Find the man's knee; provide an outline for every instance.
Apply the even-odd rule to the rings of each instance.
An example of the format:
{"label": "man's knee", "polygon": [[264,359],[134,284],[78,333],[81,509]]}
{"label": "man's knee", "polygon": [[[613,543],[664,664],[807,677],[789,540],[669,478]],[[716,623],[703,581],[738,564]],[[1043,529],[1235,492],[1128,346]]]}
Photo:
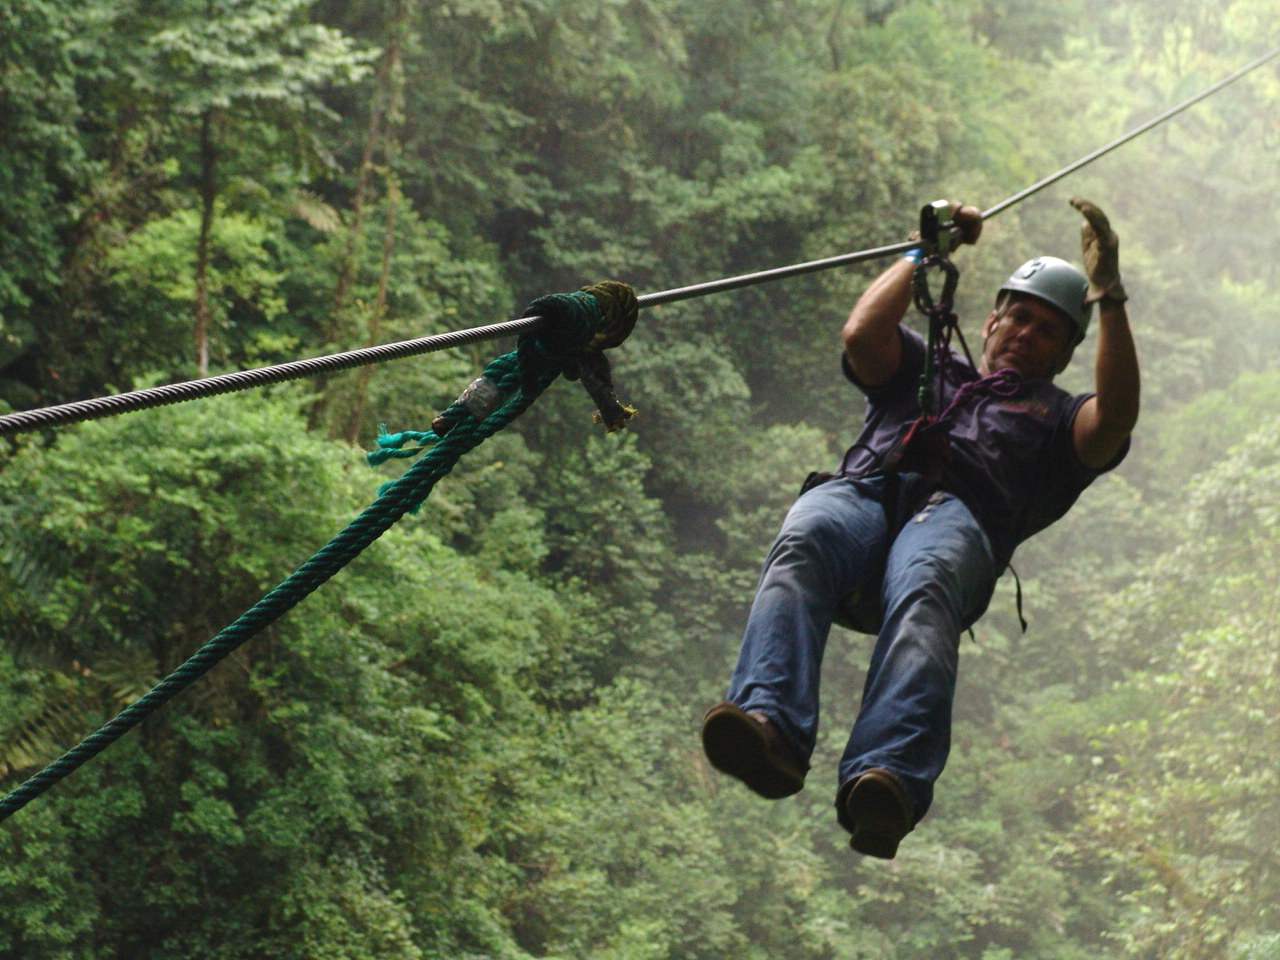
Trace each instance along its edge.
{"label": "man's knee", "polygon": [[791,542],[797,537],[806,544],[847,549],[873,550],[881,546],[886,532],[882,508],[880,504],[849,489],[834,490],[832,485],[813,491],[796,501],[784,522],[781,535]]}
{"label": "man's knee", "polygon": [[991,550],[986,535],[961,502],[949,499],[937,506],[937,516],[927,509],[922,515],[926,518],[919,526],[912,520],[899,536],[891,553],[884,583],[884,603],[886,612],[899,607],[918,608],[953,621],[957,632],[978,618],[984,610],[994,587],[995,573]]}
{"label": "man's knee", "polygon": [[894,567],[884,579],[883,602],[887,615],[896,614],[934,628],[950,636],[955,636],[984,612],[993,584],[989,576],[975,576],[973,571],[958,569],[954,561],[932,554],[922,553],[911,557],[905,562]]}

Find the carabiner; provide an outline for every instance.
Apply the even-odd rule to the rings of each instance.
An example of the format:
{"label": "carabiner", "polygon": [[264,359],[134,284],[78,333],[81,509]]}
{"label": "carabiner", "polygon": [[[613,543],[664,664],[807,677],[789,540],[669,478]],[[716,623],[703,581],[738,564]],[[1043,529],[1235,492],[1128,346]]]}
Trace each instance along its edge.
{"label": "carabiner", "polygon": [[[945,358],[952,329],[958,329],[953,304],[959,276],[958,268],[945,256],[935,254],[927,257],[916,265],[912,279],[914,305],[925,315],[929,324],[924,368],[921,374],[918,390],[918,401],[923,417],[934,416],[942,399],[942,379],[944,375],[945,359],[939,361],[940,354]],[[928,283],[928,271],[931,267],[942,270],[945,277],[939,301],[935,304]],[[936,398],[931,394],[931,383],[936,374],[939,378]]]}
{"label": "carabiner", "polygon": [[[959,273],[958,268],[946,256],[930,255],[916,265],[912,280],[914,302],[917,309],[931,319],[938,313],[949,316],[953,311],[954,297],[958,285]],[[935,304],[928,284],[928,271],[930,267],[940,269],[944,274],[944,281],[939,301]]]}

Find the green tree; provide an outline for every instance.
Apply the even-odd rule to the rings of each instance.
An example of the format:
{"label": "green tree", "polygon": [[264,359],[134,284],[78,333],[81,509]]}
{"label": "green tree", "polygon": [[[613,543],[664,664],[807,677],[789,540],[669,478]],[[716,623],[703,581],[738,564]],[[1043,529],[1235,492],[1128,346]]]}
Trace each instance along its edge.
{"label": "green tree", "polygon": [[20,2],[0,4],[0,21],[6,25],[0,40],[0,60],[6,65],[0,76],[0,194],[0,402],[22,407],[37,402],[30,385],[40,380],[33,352],[39,337],[38,315],[56,300],[63,256],[63,234],[75,221],[74,207],[63,199],[84,189],[92,167],[77,129],[81,107],[76,88],[78,69],[73,53],[75,36],[92,15],[93,5],[59,2]]}
{"label": "green tree", "polygon": [[209,275],[217,203],[227,168],[253,179],[253,168],[265,158],[250,148],[293,140],[301,160],[315,155],[308,127],[317,120],[336,119],[321,97],[325,86],[357,82],[366,72],[370,54],[358,49],[354,41],[332,28],[305,20],[315,0],[289,0],[283,3],[263,3],[256,0],[199,0],[170,10],[168,21],[146,41],[157,59],[155,71],[145,79],[150,92],[173,118],[180,133],[185,133],[199,209],[199,228],[196,242],[193,315],[197,375],[204,376],[208,371],[210,326],[216,320],[210,296]]}

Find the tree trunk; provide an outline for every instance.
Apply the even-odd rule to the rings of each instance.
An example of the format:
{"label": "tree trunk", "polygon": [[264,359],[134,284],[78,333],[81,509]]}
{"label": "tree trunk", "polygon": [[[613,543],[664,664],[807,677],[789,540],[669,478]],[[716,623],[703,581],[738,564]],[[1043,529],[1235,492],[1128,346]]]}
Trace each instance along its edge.
{"label": "tree trunk", "polygon": [[[377,293],[369,323],[368,345],[375,345],[379,340],[381,323],[386,311],[391,264],[394,251],[396,220],[401,195],[396,170],[399,142],[399,125],[403,112],[403,74],[400,63],[401,47],[400,37],[406,21],[402,4],[393,25],[384,63],[387,68],[384,78],[386,88],[383,100],[388,116],[387,128],[383,138],[383,156],[387,189],[387,208],[384,228],[382,258]],[[358,438],[370,381],[373,371],[371,365],[360,368],[351,416],[347,426],[346,439],[353,444]]]}
{"label": "tree trunk", "polygon": [[[385,314],[391,262],[394,249],[396,216],[400,194],[399,186],[394,174],[388,174],[387,210],[385,223],[382,261],[377,294],[370,318],[369,325],[368,345],[372,346],[378,343],[382,318]],[[345,438],[353,444],[357,441],[364,412],[369,383],[374,369],[368,365],[360,368],[357,381],[356,394]]]}
{"label": "tree trunk", "polygon": [[347,237],[334,296],[334,307],[326,338],[331,341],[337,335],[341,310],[345,307],[356,272],[356,251],[363,229],[365,203],[373,168],[373,157],[381,132],[381,126],[386,104],[386,83],[394,46],[398,50],[398,41],[393,39],[386,50],[378,71],[368,128],[362,154],[358,177],[352,205],[353,217]]}
{"label": "tree trunk", "polygon": [[[352,221],[348,230],[334,295],[332,310],[324,332],[324,343],[333,344],[338,338],[342,324],[342,319],[356,274],[359,242],[362,235],[366,199],[373,168],[373,156],[382,134],[381,126],[387,98],[386,83],[391,57],[391,48],[399,42],[393,36],[379,66],[374,87],[373,101],[352,204]],[[314,380],[316,398],[309,413],[308,424],[311,429],[317,429],[325,420],[327,393],[329,377],[322,375]]]}
{"label": "tree trunk", "polygon": [[201,220],[196,255],[195,299],[195,326],[194,330],[198,377],[208,376],[209,346],[209,334],[211,322],[208,289],[208,268],[217,189],[216,174],[217,152],[215,140],[213,110],[206,110],[202,116],[200,140],[201,172],[200,188],[202,204]]}

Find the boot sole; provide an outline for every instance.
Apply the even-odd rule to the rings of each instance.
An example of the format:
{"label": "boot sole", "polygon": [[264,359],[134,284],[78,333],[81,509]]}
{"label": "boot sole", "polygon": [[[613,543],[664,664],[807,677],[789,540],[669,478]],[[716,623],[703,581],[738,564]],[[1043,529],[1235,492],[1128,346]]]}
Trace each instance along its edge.
{"label": "boot sole", "polygon": [[911,829],[903,797],[883,776],[863,774],[855,783],[846,802],[849,818],[854,824],[850,845],[856,852],[882,859],[894,859],[901,840]]}
{"label": "boot sole", "polygon": [[759,723],[739,708],[730,704],[722,704],[709,711],[702,727],[702,742],[708,760],[716,769],[741,781],[754,792],[767,799],[779,799],[799,793],[803,786],[803,779],[780,768],[785,762],[771,750],[768,738]]}

